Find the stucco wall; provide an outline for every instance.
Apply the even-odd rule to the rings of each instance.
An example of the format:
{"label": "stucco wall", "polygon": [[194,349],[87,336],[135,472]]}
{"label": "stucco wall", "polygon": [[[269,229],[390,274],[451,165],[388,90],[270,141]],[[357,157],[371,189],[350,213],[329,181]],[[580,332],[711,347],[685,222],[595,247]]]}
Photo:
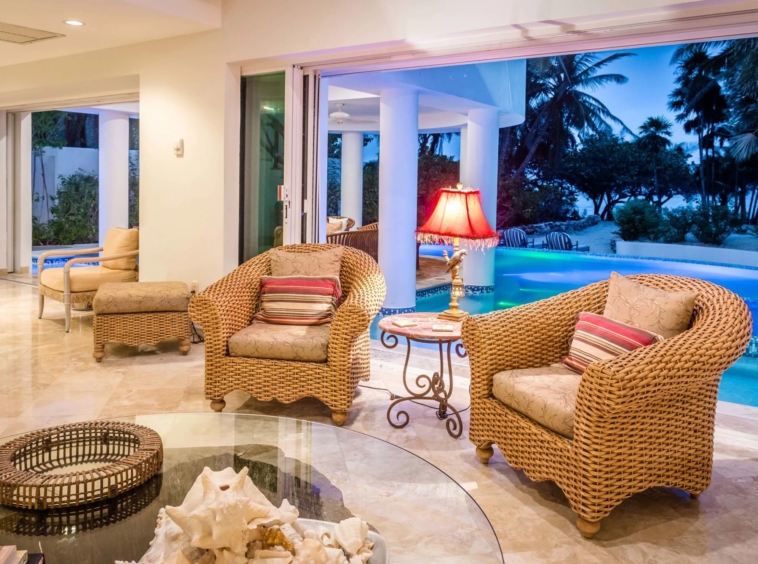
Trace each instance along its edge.
{"label": "stucco wall", "polygon": [[616,241],[616,251],[617,255],[623,255],[702,262],[708,262],[740,266],[746,266],[758,268],[758,252],[696,245],[685,245],[639,242],[634,241]]}

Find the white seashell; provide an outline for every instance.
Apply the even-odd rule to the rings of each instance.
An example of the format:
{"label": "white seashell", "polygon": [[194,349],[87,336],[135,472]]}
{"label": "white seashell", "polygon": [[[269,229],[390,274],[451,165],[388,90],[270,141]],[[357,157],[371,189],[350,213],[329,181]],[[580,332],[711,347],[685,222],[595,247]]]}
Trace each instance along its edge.
{"label": "white seashell", "polygon": [[215,556],[215,564],[248,564],[248,559],[244,554],[240,555],[229,550],[223,549],[217,549],[212,551]]}
{"label": "white seashell", "polygon": [[250,499],[245,491],[245,480],[247,476],[247,467],[243,469],[227,486],[220,486],[213,479],[210,472],[205,470],[200,477],[203,490],[199,506],[195,491],[193,497],[178,507],[166,506],[166,513],[182,530],[190,538],[191,547],[206,549],[228,549],[236,555],[244,556],[248,541],[248,523],[253,519],[268,515],[270,508],[257,504]]}
{"label": "white seashell", "polygon": [[[372,555],[372,543],[367,539],[368,525],[358,518],[345,519],[331,530],[324,527],[310,528],[297,523],[299,511],[286,500],[277,508],[257,489],[248,476],[247,467],[237,474],[231,467],[216,473],[206,467],[188,492],[182,504],[177,507],[167,507],[159,511],[155,533],[149,549],[138,563],[117,562],[116,564],[367,564]],[[278,527],[294,548],[291,552],[280,546],[264,550],[263,533],[272,531],[268,527]]]}
{"label": "white seashell", "polygon": [[293,561],[293,557],[291,553],[285,551],[267,550],[260,550],[255,553],[254,558],[248,562],[251,564],[291,564]]}
{"label": "white seashell", "polygon": [[351,556],[356,555],[363,546],[368,532],[368,524],[357,517],[353,517],[342,521],[335,527],[334,534],[334,538],[340,546]]}
{"label": "white seashell", "polygon": [[324,547],[318,540],[310,539],[304,539],[296,549],[296,552],[292,564],[328,564],[329,558],[327,551]]}
{"label": "white seashell", "polygon": [[328,557],[327,564],[348,564],[348,560],[345,556],[344,552],[341,548],[337,548],[325,547]]}

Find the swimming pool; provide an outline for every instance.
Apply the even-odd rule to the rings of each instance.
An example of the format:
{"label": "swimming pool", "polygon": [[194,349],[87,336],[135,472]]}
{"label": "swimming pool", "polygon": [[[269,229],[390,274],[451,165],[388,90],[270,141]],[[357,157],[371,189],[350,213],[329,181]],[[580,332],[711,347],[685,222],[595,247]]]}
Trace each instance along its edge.
{"label": "swimming pool", "polygon": [[[707,280],[729,289],[745,299],[753,316],[753,349],[758,335],[758,270],[717,265],[579,253],[497,248],[496,253],[496,268],[495,291],[490,294],[467,296],[460,301],[462,309],[474,315],[521,305],[554,296],[610,277],[611,270],[624,275],[659,273],[691,277]],[[745,356],[724,374],[719,391],[719,400],[758,406],[758,359]],[[417,299],[417,311],[441,311],[447,308],[449,293],[441,293]],[[421,253],[428,255],[441,255],[442,247],[424,246]],[[379,338],[379,333],[376,320],[372,326],[372,338]]]}

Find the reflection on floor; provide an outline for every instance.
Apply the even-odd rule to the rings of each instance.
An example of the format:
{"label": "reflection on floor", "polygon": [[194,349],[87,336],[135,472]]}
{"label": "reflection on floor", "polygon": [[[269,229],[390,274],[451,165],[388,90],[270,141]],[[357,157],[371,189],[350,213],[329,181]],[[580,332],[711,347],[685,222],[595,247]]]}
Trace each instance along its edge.
{"label": "reflection on floor", "polygon": [[[399,431],[389,426],[385,417],[390,395],[383,390],[360,387],[346,426],[401,446],[435,464],[470,492],[489,518],[500,541],[507,562],[754,562],[758,547],[756,507],[758,503],[758,409],[720,402],[718,407],[713,485],[696,501],[673,489],[653,489],[628,499],[606,519],[599,534],[591,542],[583,539],[574,527],[574,517],[562,493],[552,482],[535,483],[507,464],[498,450],[487,468],[478,463],[468,439],[452,440],[431,409],[410,405],[411,425]],[[63,305],[51,301],[42,321],[36,318],[36,289],[25,285],[0,281],[0,368],[3,392],[0,396],[0,435],[9,435],[56,424],[105,417],[163,412],[196,412],[211,410],[203,395],[203,347],[195,344],[187,358],[179,355],[174,342],[151,348],[108,346],[102,365],[92,359],[91,313],[74,313],[71,334],[63,333]],[[256,402],[241,392],[227,395],[227,410],[295,417],[330,424],[329,411],[317,401],[305,400],[288,405]],[[372,379],[366,385],[401,392],[402,353],[383,350],[377,342],[372,345]],[[467,406],[468,368],[465,361],[458,361],[455,368],[458,379],[452,400],[459,407]],[[415,374],[435,369],[435,352],[414,350],[410,365]],[[444,564],[460,561],[439,559]]]}

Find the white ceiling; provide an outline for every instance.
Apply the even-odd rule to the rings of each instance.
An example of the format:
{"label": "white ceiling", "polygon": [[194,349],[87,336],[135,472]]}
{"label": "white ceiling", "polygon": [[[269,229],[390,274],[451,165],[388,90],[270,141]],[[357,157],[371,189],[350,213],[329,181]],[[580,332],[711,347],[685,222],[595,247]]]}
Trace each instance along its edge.
{"label": "white ceiling", "polygon": [[[66,36],[24,45],[0,42],[0,66],[4,66],[62,56],[210,30],[221,26],[221,0],[0,0],[0,21],[7,23],[62,34]],[[85,26],[75,27],[64,24],[64,20],[78,20],[84,22]]]}

